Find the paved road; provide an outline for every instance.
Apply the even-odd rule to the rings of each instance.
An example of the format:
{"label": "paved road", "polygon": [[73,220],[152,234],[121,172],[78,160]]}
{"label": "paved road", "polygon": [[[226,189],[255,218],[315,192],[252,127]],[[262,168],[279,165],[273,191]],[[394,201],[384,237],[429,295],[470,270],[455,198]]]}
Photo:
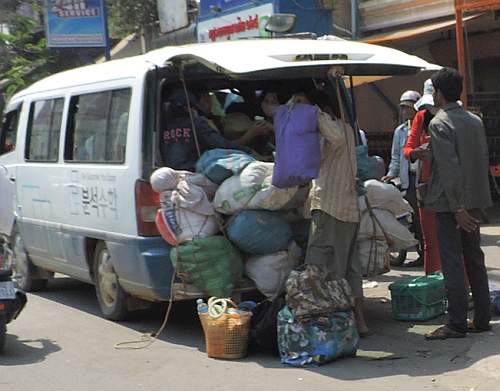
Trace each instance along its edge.
{"label": "paved road", "polygon": [[[150,312],[138,314],[133,320],[121,323],[108,322],[100,317],[93,288],[66,278],[54,279],[47,291],[30,295],[28,306],[18,319],[9,326],[6,351],[0,358],[0,390],[24,391],[91,390],[230,390],[344,390],[433,390],[488,391],[497,389],[500,378],[500,322],[495,320],[493,333],[469,336],[466,340],[434,342],[424,341],[422,334],[438,323],[440,319],[417,325],[390,320],[387,284],[402,275],[419,274],[416,270],[399,269],[379,278],[377,288],[367,290],[367,317],[377,334],[363,341],[357,358],[341,360],[319,368],[307,369],[283,368],[275,356],[253,355],[241,361],[225,361],[209,359],[205,355],[202,335],[193,303],[176,304],[166,331],[154,345],[144,350],[117,350],[113,347],[117,342],[138,339],[142,333],[155,330],[161,324],[164,308],[159,307]],[[500,284],[500,227],[487,227],[483,230],[484,244],[492,279]]]}

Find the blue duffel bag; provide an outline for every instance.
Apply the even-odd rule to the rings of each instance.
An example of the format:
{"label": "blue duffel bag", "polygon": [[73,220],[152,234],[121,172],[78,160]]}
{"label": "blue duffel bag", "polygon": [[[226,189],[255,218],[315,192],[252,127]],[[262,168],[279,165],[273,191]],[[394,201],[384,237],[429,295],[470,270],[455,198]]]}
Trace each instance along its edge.
{"label": "blue duffel bag", "polygon": [[228,237],[236,247],[245,252],[252,254],[270,254],[287,249],[292,239],[293,235],[290,225],[282,216],[279,212],[250,210],[244,210],[231,218],[226,231]]}
{"label": "blue duffel bag", "polygon": [[242,151],[230,149],[212,149],[202,154],[196,165],[196,172],[204,174],[209,179],[213,182],[220,185],[220,184],[233,175],[237,175],[249,164],[256,160],[252,156]]}
{"label": "blue duffel bag", "polygon": [[312,317],[306,321],[299,322],[290,308],[286,305],[278,314],[278,324],[277,328],[279,353],[283,364],[299,367],[315,364],[320,365],[333,361],[341,357],[355,357],[359,342],[359,338],[354,317],[353,311],[333,312],[329,315]]}

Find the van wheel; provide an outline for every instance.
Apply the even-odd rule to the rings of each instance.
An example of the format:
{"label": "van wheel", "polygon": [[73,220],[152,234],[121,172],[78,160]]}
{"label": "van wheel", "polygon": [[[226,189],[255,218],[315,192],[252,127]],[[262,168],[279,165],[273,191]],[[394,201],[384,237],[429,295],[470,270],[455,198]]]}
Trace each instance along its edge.
{"label": "van wheel", "polygon": [[123,320],[129,314],[128,305],[128,300],[129,296],[122,288],[119,283],[118,276],[115,271],[110,254],[104,242],[99,242],[97,245],[94,258],[94,272],[96,292],[101,311],[106,319],[113,320]]}
{"label": "van wheel", "polygon": [[27,252],[26,252],[23,240],[19,231],[16,230],[12,237],[13,271],[13,278],[17,286],[21,289],[27,292],[31,292],[43,289],[47,286],[48,280],[36,278],[36,276],[40,274],[38,269],[31,261]]}

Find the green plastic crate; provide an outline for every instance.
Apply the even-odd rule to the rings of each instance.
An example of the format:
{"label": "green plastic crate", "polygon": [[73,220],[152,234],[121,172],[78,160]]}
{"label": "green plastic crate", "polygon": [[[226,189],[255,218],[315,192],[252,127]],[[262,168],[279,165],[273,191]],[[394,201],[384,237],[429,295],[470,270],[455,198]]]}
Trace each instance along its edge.
{"label": "green plastic crate", "polygon": [[425,321],[436,317],[443,314],[446,309],[446,293],[443,275],[439,273],[415,278],[413,277],[401,279],[389,285],[391,293],[392,311],[393,318],[397,320],[416,321]]}

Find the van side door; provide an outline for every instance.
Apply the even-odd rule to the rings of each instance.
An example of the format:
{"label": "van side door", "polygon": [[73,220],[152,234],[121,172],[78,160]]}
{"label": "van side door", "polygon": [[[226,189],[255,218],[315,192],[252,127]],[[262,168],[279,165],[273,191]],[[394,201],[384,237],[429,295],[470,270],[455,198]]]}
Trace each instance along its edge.
{"label": "van side door", "polygon": [[14,222],[15,194],[15,179],[16,147],[17,133],[22,104],[20,104],[15,107],[7,111],[4,115],[0,132],[0,224],[0,235],[9,237],[12,231]]}

